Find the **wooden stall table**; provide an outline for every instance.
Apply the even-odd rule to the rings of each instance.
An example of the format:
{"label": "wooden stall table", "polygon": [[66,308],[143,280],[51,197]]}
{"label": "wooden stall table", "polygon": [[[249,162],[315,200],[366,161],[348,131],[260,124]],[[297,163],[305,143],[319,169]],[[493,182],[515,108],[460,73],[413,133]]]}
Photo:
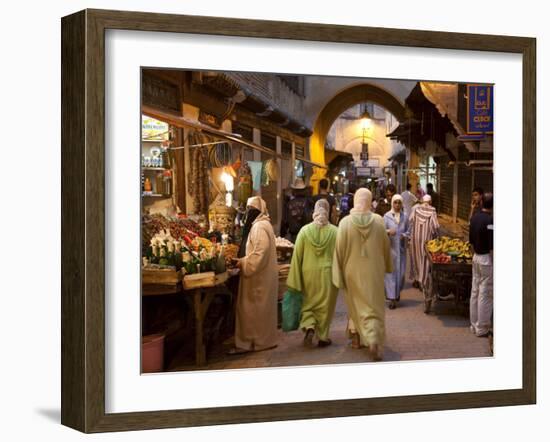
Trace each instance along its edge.
{"label": "wooden stall table", "polygon": [[145,296],[166,295],[173,294],[177,294],[182,292],[182,285],[179,281],[178,283],[168,284],[163,284],[151,283],[142,285],[142,295]]}
{"label": "wooden stall table", "polygon": [[167,269],[160,270],[158,269],[152,269],[144,268],[142,271],[142,296],[164,295],[171,294],[176,294],[182,292],[181,274],[175,270]]}
{"label": "wooden stall table", "polygon": [[206,346],[204,338],[204,321],[211,303],[216,295],[225,295],[232,296],[232,294],[225,284],[229,277],[229,273],[225,272],[215,276],[214,280],[210,282],[199,283],[197,286],[191,287],[187,286],[185,279],[183,285],[183,295],[189,298],[194,312],[195,326],[195,358],[197,366],[202,366],[206,364]]}
{"label": "wooden stall table", "polygon": [[226,285],[226,283],[230,276],[228,272],[212,276],[211,281],[201,281],[189,284],[185,279],[183,281],[173,273],[168,272],[148,271],[142,271],[142,296],[183,295],[193,311],[195,336],[195,361],[197,366],[202,366],[206,364],[206,346],[204,336],[204,322],[209,308],[212,301],[216,295],[232,296],[232,293]]}

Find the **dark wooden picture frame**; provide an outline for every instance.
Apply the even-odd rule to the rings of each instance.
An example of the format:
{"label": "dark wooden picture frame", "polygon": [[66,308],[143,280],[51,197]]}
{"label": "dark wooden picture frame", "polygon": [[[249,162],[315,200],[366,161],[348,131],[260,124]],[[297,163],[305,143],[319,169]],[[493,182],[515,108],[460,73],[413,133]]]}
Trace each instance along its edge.
{"label": "dark wooden picture frame", "polygon": [[[536,57],[536,40],[532,38],[332,25],[98,10],[85,10],[62,18],[62,341],[62,424],[86,432],[98,432],[331,417],[530,404],[536,401]],[[105,33],[106,29],[116,29],[335,42],[427,48],[504,52],[521,54],[523,66],[523,208],[523,361],[523,383],[520,389],[292,403],[110,414],[105,412],[105,158]]]}

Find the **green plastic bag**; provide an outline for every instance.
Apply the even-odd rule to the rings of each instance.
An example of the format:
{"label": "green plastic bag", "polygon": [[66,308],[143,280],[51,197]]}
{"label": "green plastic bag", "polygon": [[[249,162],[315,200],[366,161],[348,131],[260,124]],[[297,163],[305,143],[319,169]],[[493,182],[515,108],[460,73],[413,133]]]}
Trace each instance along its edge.
{"label": "green plastic bag", "polygon": [[299,328],[303,298],[303,293],[288,290],[283,294],[282,309],[282,330],[286,332],[296,330]]}

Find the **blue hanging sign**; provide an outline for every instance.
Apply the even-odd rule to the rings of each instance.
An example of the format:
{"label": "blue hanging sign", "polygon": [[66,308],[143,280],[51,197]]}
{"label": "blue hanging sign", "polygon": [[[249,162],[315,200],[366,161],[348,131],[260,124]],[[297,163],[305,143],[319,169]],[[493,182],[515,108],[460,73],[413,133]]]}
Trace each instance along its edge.
{"label": "blue hanging sign", "polygon": [[493,134],[493,85],[479,85],[467,84],[467,134]]}

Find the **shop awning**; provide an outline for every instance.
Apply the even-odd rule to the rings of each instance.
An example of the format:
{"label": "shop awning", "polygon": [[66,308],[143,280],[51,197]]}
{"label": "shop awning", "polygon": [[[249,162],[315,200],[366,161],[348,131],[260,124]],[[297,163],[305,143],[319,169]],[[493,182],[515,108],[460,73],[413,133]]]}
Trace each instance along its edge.
{"label": "shop awning", "polygon": [[397,163],[405,163],[406,161],[406,148],[403,148],[398,151],[389,157],[388,160]]}
{"label": "shop awning", "polygon": [[325,149],[325,159],[326,163],[330,165],[330,164],[334,162],[334,161],[345,162],[353,161],[353,156],[351,153],[342,151],[335,150]]}
{"label": "shop awning", "polygon": [[[270,149],[255,143],[242,139],[239,135],[213,128],[200,122],[191,120],[187,118],[163,111],[159,109],[146,105],[142,105],[142,113],[148,116],[165,122],[171,125],[181,128],[189,128],[206,133],[220,140],[237,143],[267,154],[274,156],[278,158],[291,160],[290,155],[279,154]],[[300,156],[295,156],[296,159],[312,165],[319,168],[327,169],[327,166],[308,160]]]}

